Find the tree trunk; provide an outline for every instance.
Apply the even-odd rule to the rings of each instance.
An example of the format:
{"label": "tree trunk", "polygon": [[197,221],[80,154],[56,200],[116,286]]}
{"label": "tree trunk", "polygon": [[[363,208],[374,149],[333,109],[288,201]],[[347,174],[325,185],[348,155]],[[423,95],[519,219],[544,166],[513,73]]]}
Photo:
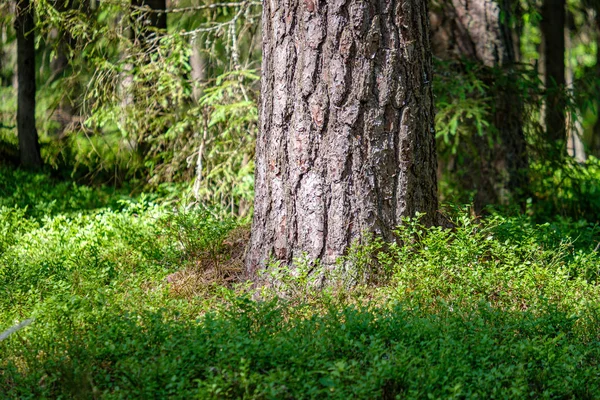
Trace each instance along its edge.
{"label": "tree trunk", "polygon": [[190,59],[191,74],[191,78],[193,82],[193,86],[192,97],[196,103],[198,102],[202,96],[202,92],[200,84],[204,82],[206,78],[206,62],[204,54],[202,52],[202,42],[201,38],[195,38],[191,43],[192,49],[192,53]]}
{"label": "tree trunk", "polygon": [[[54,31],[52,36],[57,43],[55,56],[50,63],[51,73],[51,79],[54,81],[60,79],[65,75],[69,65],[69,59],[68,55],[69,49],[74,46],[75,41],[68,30],[58,29]],[[63,137],[68,128],[72,124],[74,113],[74,108],[69,98],[70,98],[66,87],[57,106],[53,113],[53,119],[60,125],[56,133],[59,138]],[[72,9],[75,4],[61,0],[57,0],[53,5],[55,9],[61,13],[66,13]],[[84,6],[84,11],[89,8]]]}
{"label": "tree trunk", "polygon": [[[579,163],[584,163],[587,158],[582,138],[583,128],[581,121],[573,110],[566,111],[567,149],[568,155],[574,158]],[[574,67],[570,61],[566,63],[566,90],[572,93],[574,89]],[[567,55],[567,60],[571,59],[572,44],[571,39],[571,33],[570,29],[565,29],[565,40]]]}
{"label": "tree trunk", "polygon": [[[497,74],[490,73],[485,78],[487,85],[497,91],[493,107],[494,117],[492,121],[496,129],[499,140],[491,148],[487,137],[480,137],[474,130],[471,146],[463,146],[462,151],[476,153],[464,155],[465,165],[461,166],[467,171],[468,177],[460,182],[464,191],[475,191],[474,205],[477,214],[487,205],[507,202],[510,197],[523,205],[526,197],[528,160],[522,121],[523,106],[517,88],[512,88],[512,82],[499,82]],[[476,0],[435,1],[431,14],[434,55],[442,59],[467,59],[491,68],[504,68],[508,74],[518,59],[518,48],[514,42],[514,33],[508,23],[510,19],[509,1]]]}
{"label": "tree trunk", "polygon": [[460,58],[466,58],[480,62],[489,67],[502,66],[513,62],[515,55],[510,31],[505,24],[501,22],[501,6],[494,0],[454,0],[448,1],[442,0],[434,1],[431,14],[432,24],[432,40],[434,54],[441,59]]}
{"label": "tree trunk", "polygon": [[29,168],[40,168],[42,163],[35,120],[36,93],[34,19],[33,11],[28,0],[19,0],[17,4],[15,27],[17,38],[18,100],[17,123],[21,164]]}
{"label": "tree trunk", "polygon": [[[600,99],[596,99],[597,103],[596,107],[598,108],[597,114],[598,116],[593,130],[589,148],[590,154],[594,155],[596,158],[600,158]],[[600,42],[600,5],[597,1],[594,5],[595,17],[596,39],[597,42]],[[600,52],[597,52],[596,59],[596,79],[600,82]]]}
{"label": "tree trunk", "polygon": [[543,42],[544,75],[547,94],[545,121],[547,139],[552,145],[559,144],[562,153],[566,148],[565,144],[566,138],[566,117],[565,112],[566,104],[563,92],[565,88],[565,39],[566,9],[565,0],[544,0],[541,11],[541,27]]}
{"label": "tree trunk", "polygon": [[256,150],[255,212],[247,265],[250,275],[265,267],[270,259],[289,265],[298,257],[305,255],[311,260],[321,260],[324,265],[332,265],[337,258],[345,254],[351,243],[369,233],[394,241],[393,231],[404,216],[415,216],[416,212],[427,213],[422,222],[434,224],[437,207],[436,156],[434,130],[434,111],[431,86],[432,72],[426,0],[338,0],[327,2],[315,0],[287,0],[281,3],[266,0],[263,5],[263,52],[260,127]]}
{"label": "tree trunk", "polygon": [[6,74],[7,65],[9,65],[8,60],[8,50],[6,45],[7,39],[7,28],[4,24],[0,23],[0,86],[4,87],[6,86],[10,86],[11,78],[10,74]]}

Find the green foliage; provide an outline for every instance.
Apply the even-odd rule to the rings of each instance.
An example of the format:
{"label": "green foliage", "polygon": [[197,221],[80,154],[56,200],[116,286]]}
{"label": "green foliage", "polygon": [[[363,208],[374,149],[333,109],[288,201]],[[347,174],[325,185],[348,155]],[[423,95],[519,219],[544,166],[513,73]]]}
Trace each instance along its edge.
{"label": "green foliage", "polygon": [[84,210],[90,210],[108,207],[118,208],[120,200],[128,199],[129,197],[124,190],[117,191],[113,188],[107,187],[92,187],[79,185],[72,181],[59,180],[43,173],[35,174],[19,170],[10,169],[0,164],[0,206],[19,208],[28,215],[41,219],[45,216],[51,216],[55,214],[80,213]]}
{"label": "green foliage", "polygon": [[597,221],[600,214],[600,167],[600,161],[591,155],[583,165],[570,160],[560,164],[550,162],[544,163],[539,163],[532,165],[532,174],[537,178],[533,181],[532,188],[536,196],[536,202],[532,207],[536,217],[540,219],[555,215],[559,215],[579,219],[586,219],[590,221]]}
{"label": "green foliage", "polygon": [[203,257],[208,257],[213,259],[217,258],[222,249],[222,245],[228,234],[237,225],[232,218],[222,219],[217,218],[207,210],[194,207],[180,207],[178,211],[166,214],[161,220],[161,226],[165,234],[176,241],[180,249],[181,255],[183,259],[191,261],[196,261]]}
{"label": "green foliage", "polygon": [[[149,10],[131,6],[127,1],[93,2],[40,0],[33,3],[36,15],[37,59],[38,66],[37,121],[45,164],[62,174],[95,183],[127,184],[155,188],[163,183],[199,181],[193,195],[204,204],[221,205],[231,213],[248,216],[253,192],[253,157],[257,115],[257,76],[253,70],[259,65],[260,51],[258,37],[259,2],[231,2],[224,5],[204,2],[200,7],[193,1],[178,1],[176,12],[168,15],[167,30],[163,31],[148,25]],[[16,110],[16,91],[2,86],[12,83],[4,78],[4,68],[12,75],[15,60],[6,56],[15,46],[10,13],[1,13],[0,27],[5,31],[0,48],[2,79],[0,86],[0,114],[4,122],[0,128],[0,153],[17,163],[15,118]],[[192,62],[197,64],[192,72]]]}
{"label": "green foliage", "polygon": [[[257,303],[243,297],[232,299],[232,306],[216,309],[194,321],[179,321],[165,311],[99,314],[88,317],[85,323],[86,330],[72,328],[73,319],[63,316],[69,313],[57,307],[22,334],[22,342],[14,345],[14,359],[5,370],[5,395],[13,397],[46,396],[122,398],[140,397],[177,398],[374,398],[455,398],[474,397],[515,398],[560,397],[593,398],[598,395],[600,384],[596,371],[599,348],[596,343],[584,343],[574,338],[573,319],[550,308],[537,317],[529,313],[508,313],[482,306],[473,311],[449,310],[431,313],[398,305],[388,308],[330,307],[321,314],[299,319],[303,311],[280,302]],[[45,337],[40,331],[54,331],[58,338]],[[85,305],[73,304],[73,308],[81,310]],[[48,347],[48,340],[54,340],[52,347]]]}
{"label": "green foliage", "polygon": [[436,63],[438,73],[437,78],[437,83],[434,87],[438,88],[436,99],[436,133],[441,142],[441,154],[449,153],[454,156],[458,153],[460,144],[465,142],[474,133],[480,136],[488,135],[487,139],[493,143],[494,139],[489,133],[491,115],[493,111],[489,87],[482,80],[482,67],[464,62],[465,71],[461,74],[456,74],[457,63]]}
{"label": "green foliage", "polygon": [[258,127],[258,111],[255,99],[249,98],[245,88],[259,81],[259,76],[253,71],[242,70],[224,74],[216,79],[213,86],[205,88],[197,113],[206,113],[201,116],[204,122],[200,144],[196,157],[196,167],[200,160],[206,173],[197,174],[195,178],[196,197],[210,204],[219,204],[233,214],[243,216],[247,215],[254,196],[254,151],[256,135]]}
{"label": "green foliage", "polygon": [[[14,179],[40,186],[31,197],[4,197],[0,213],[0,332],[30,317],[34,323],[0,341],[0,397],[15,398],[341,398],[597,398],[600,394],[598,367],[600,327],[598,252],[600,229],[594,224],[561,219],[539,225],[527,216],[473,219],[465,209],[453,212],[454,229],[424,228],[417,219],[407,220],[397,230],[398,244],[386,244],[376,239],[358,245],[333,271],[300,260],[295,268],[271,269],[272,284],[258,292],[247,284],[217,286],[185,299],[178,295],[167,278],[205,258],[219,258],[235,221],[221,220],[204,208],[150,202],[146,196],[135,199],[107,198],[97,209],[85,193],[101,191],[72,185],[51,185],[48,177],[4,170],[0,175],[8,185]],[[74,203],[57,201],[44,218],[46,203],[72,196]]]}
{"label": "green foliage", "polygon": [[[456,227],[451,230],[439,227],[425,228],[414,220],[408,220],[396,230],[400,244],[385,245],[379,240],[375,240],[369,245],[359,247],[360,253],[376,257],[368,262],[377,264],[377,269],[366,269],[371,273],[378,270],[389,276],[391,271],[392,292],[386,294],[401,301],[423,300],[462,306],[481,301],[496,308],[515,311],[540,309],[548,302],[571,315],[577,315],[596,303],[600,294],[598,289],[600,257],[595,249],[600,239],[600,229],[597,225],[584,222],[573,223],[567,220],[559,220],[553,223],[535,224],[525,217],[511,217],[496,216],[477,221],[462,211],[455,220]],[[364,270],[363,265],[358,262],[358,271]]]}

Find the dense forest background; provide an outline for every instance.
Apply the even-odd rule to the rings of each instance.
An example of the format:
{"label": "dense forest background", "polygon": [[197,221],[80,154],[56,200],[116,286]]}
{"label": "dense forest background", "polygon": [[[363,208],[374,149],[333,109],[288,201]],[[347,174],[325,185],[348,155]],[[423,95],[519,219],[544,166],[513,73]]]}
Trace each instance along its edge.
{"label": "dense forest background", "polygon": [[[600,149],[600,0],[430,0],[426,19],[424,0],[255,1],[183,0],[0,0],[0,398],[198,398],[202,399],[391,398],[561,398],[600,399]],[[434,133],[428,120],[409,125],[436,137],[438,169],[424,172],[438,182],[439,208],[436,214],[399,215],[387,238],[364,233],[330,265],[295,251],[250,272],[247,252],[252,230],[278,228],[278,223],[249,226],[254,210],[256,144],[264,114],[259,114],[263,50],[276,43],[278,23],[263,36],[261,23],[288,13],[285,22],[318,38],[319,31],[309,24],[314,12],[339,6],[359,17],[338,19],[337,27],[353,26],[356,41],[340,35],[342,53],[386,65],[388,48],[378,48],[377,25],[362,14],[365,3],[377,14],[413,12],[412,25],[392,24],[408,38],[429,22],[429,32],[418,32],[422,54],[353,76],[383,77],[368,84],[337,76],[327,82],[335,95],[359,90],[376,113],[392,102],[398,111],[412,100],[410,90],[388,101],[394,81],[410,75],[425,100],[427,118],[431,117],[431,87],[436,110]],[[305,218],[305,243],[325,229]],[[422,150],[408,139],[405,162]],[[411,68],[405,60],[416,60],[418,74],[389,74]],[[317,103],[310,116],[321,129],[324,122]],[[377,169],[384,178],[394,175],[403,165]],[[435,180],[428,180],[429,200],[435,209]],[[290,213],[295,218],[317,213],[309,200],[304,213]],[[340,59],[322,59],[322,64],[340,67]],[[300,25],[291,24],[304,13],[312,14]],[[360,131],[372,127],[341,121]],[[313,89],[310,72],[300,80]],[[429,73],[429,35],[434,75]],[[357,192],[341,184],[343,190],[359,198]],[[298,70],[312,70],[308,59]],[[265,234],[271,241],[285,235]],[[272,98],[288,95],[272,90]]]}
{"label": "dense forest background", "polygon": [[[43,164],[56,176],[71,177],[83,182],[140,188],[167,187],[171,184],[189,184],[196,200],[240,217],[250,214],[253,195],[253,159],[258,117],[257,106],[261,56],[260,3],[250,1],[229,3],[178,1],[35,1],[29,6],[36,25],[26,34],[35,39],[35,118]],[[478,214],[488,205],[521,207],[537,214],[595,218],[600,210],[600,199],[593,181],[599,177],[597,157],[600,153],[600,124],[598,120],[598,5],[593,1],[544,2],[527,1],[434,2],[429,6],[435,66],[434,83],[441,201],[473,205]],[[15,165],[19,164],[17,117],[17,37],[15,29],[16,2],[6,2],[1,5],[0,90],[0,155]],[[547,28],[542,21],[559,18]]]}

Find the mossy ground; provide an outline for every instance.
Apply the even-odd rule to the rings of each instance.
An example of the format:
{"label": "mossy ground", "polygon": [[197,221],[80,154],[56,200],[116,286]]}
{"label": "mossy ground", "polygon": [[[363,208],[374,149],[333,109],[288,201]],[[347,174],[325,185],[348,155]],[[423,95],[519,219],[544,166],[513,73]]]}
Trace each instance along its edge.
{"label": "mossy ground", "polygon": [[600,307],[598,227],[585,221],[554,220],[540,225],[530,217],[494,215],[477,220],[460,211],[452,214],[455,229],[423,228],[415,221],[407,221],[397,232],[404,246],[389,246],[375,240],[355,248],[339,269],[345,268],[344,274],[327,273],[327,287],[317,286],[315,268],[300,260],[293,271],[274,267],[261,281],[274,283],[259,289],[245,281],[241,261],[248,228],[212,215],[210,211],[162,200],[157,196],[130,196],[112,189],[92,188],[52,180],[47,176],[0,169],[0,332],[30,317],[35,322],[0,342],[0,398],[508,398],[600,398]]}

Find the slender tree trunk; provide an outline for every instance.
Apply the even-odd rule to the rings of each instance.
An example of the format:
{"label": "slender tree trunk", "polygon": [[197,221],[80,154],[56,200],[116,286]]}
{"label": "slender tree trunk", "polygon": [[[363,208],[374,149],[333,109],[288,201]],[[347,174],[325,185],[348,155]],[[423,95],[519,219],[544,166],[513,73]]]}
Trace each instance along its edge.
{"label": "slender tree trunk", "polygon": [[[598,112],[597,110],[598,117],[592,133],[590,144],[590,154],[594,155],[595,157],[600,158],[600,99],[597,99],[597,104]],[[595,9],[596,39],[600,44],[600,4],[595,3],[594,9]],[[596,60],[596,79],[600,81],[600,52],[597,52]]]}
{"label": "slender tree trunk", "polygon": [[202,91],[199,85],[201,83],[206,79],[206,65],[205,58],[202,52],[202,47],[200,38],[196,38],[191,42],[192,48],[192,53],[190,58],[191,76],[192,80],[194,83],[192,97],[197,103],[202,96]]}
{"label": "slender tree trunk", "polygon": [[[50,65],[53,80],[60,79],[65,73],[69,65],[69,61],[68,52],[69,48],[73,46],[75,41],[68,31],[56,30],[54,36],[57,43],[55,56]],[[65,89],[58,105],[53,114],[53,118],[59,125],[58,136],[62,138],[66,130],[73,120],[74,108],[69,99],[67,91]],[[59,12],[64,13],[72,9],[73,4],[63,0],[58,0],[54,2],[54,6]],[[88,6],[83,8],[87,10]]]}
{"label": "slender tree trunk", "polygon": [[[566,114],[567,144],[567,153],[579,163],[584,163],[587,157],[582,139],[583,127],[581,121],[577,117],[576,113],[570,110]],[[566,89],[571,93],[574,89],[574,69],[571,62],[566,62]],[[570,56],[572,47],[571,38],[571,33],[570,29],[565,29],[565,41],[568,61],[571,57]]]}
{"label": "slender tree trunk", "polygon": [[0,24],[0,86],[10,86],[10,78],[5,75],[5,69],[7,65],[7,50],[5,44],[7,40],[7,31],[6,33],[7,28],[4,24]]}
{"label": "slender tree trunk", "polygon": [[431,86],[432,72],[426,0],[338,0],[326,2],[315,0],[287,0],[283,2],[266,1],[263,5],[263,52],[260,130],[257,142],[255,196],[255,212],[247,265],[251,274],[265,267],[270,259],[290,265],[296,257],[306,256],[330,266],[346,252],[351,243],[369,232],[393,241],[393,230],[405,216],[426,213],[423,223],[434,224],[437,207],[436,156],[434,132],[434,112]]}
{"label": "slender tree trunk", "polygon": [[33,11],[28,0],[18,0],[17,5],[15,27],[17,38],[18,100],[17,123],[21,162],[23,166],[31,168],[40,168],[42,163],[35,120],[36,92],[34,18]]}
{"label": "slender tree trunk", "polygon": [[544,0],[541,11],[542,20],[541,26],[543,41],[544,77],[547,90],[547,99],[545,121],[547,138],[551,144],[558,144],[562,149],[566,149],[565,143],[566,139],[566,118],[565,111],[566,105],[563,91],[566,85],[565,70],[565,36],[564,32],[566,23],[566,7],[565,0]]}

